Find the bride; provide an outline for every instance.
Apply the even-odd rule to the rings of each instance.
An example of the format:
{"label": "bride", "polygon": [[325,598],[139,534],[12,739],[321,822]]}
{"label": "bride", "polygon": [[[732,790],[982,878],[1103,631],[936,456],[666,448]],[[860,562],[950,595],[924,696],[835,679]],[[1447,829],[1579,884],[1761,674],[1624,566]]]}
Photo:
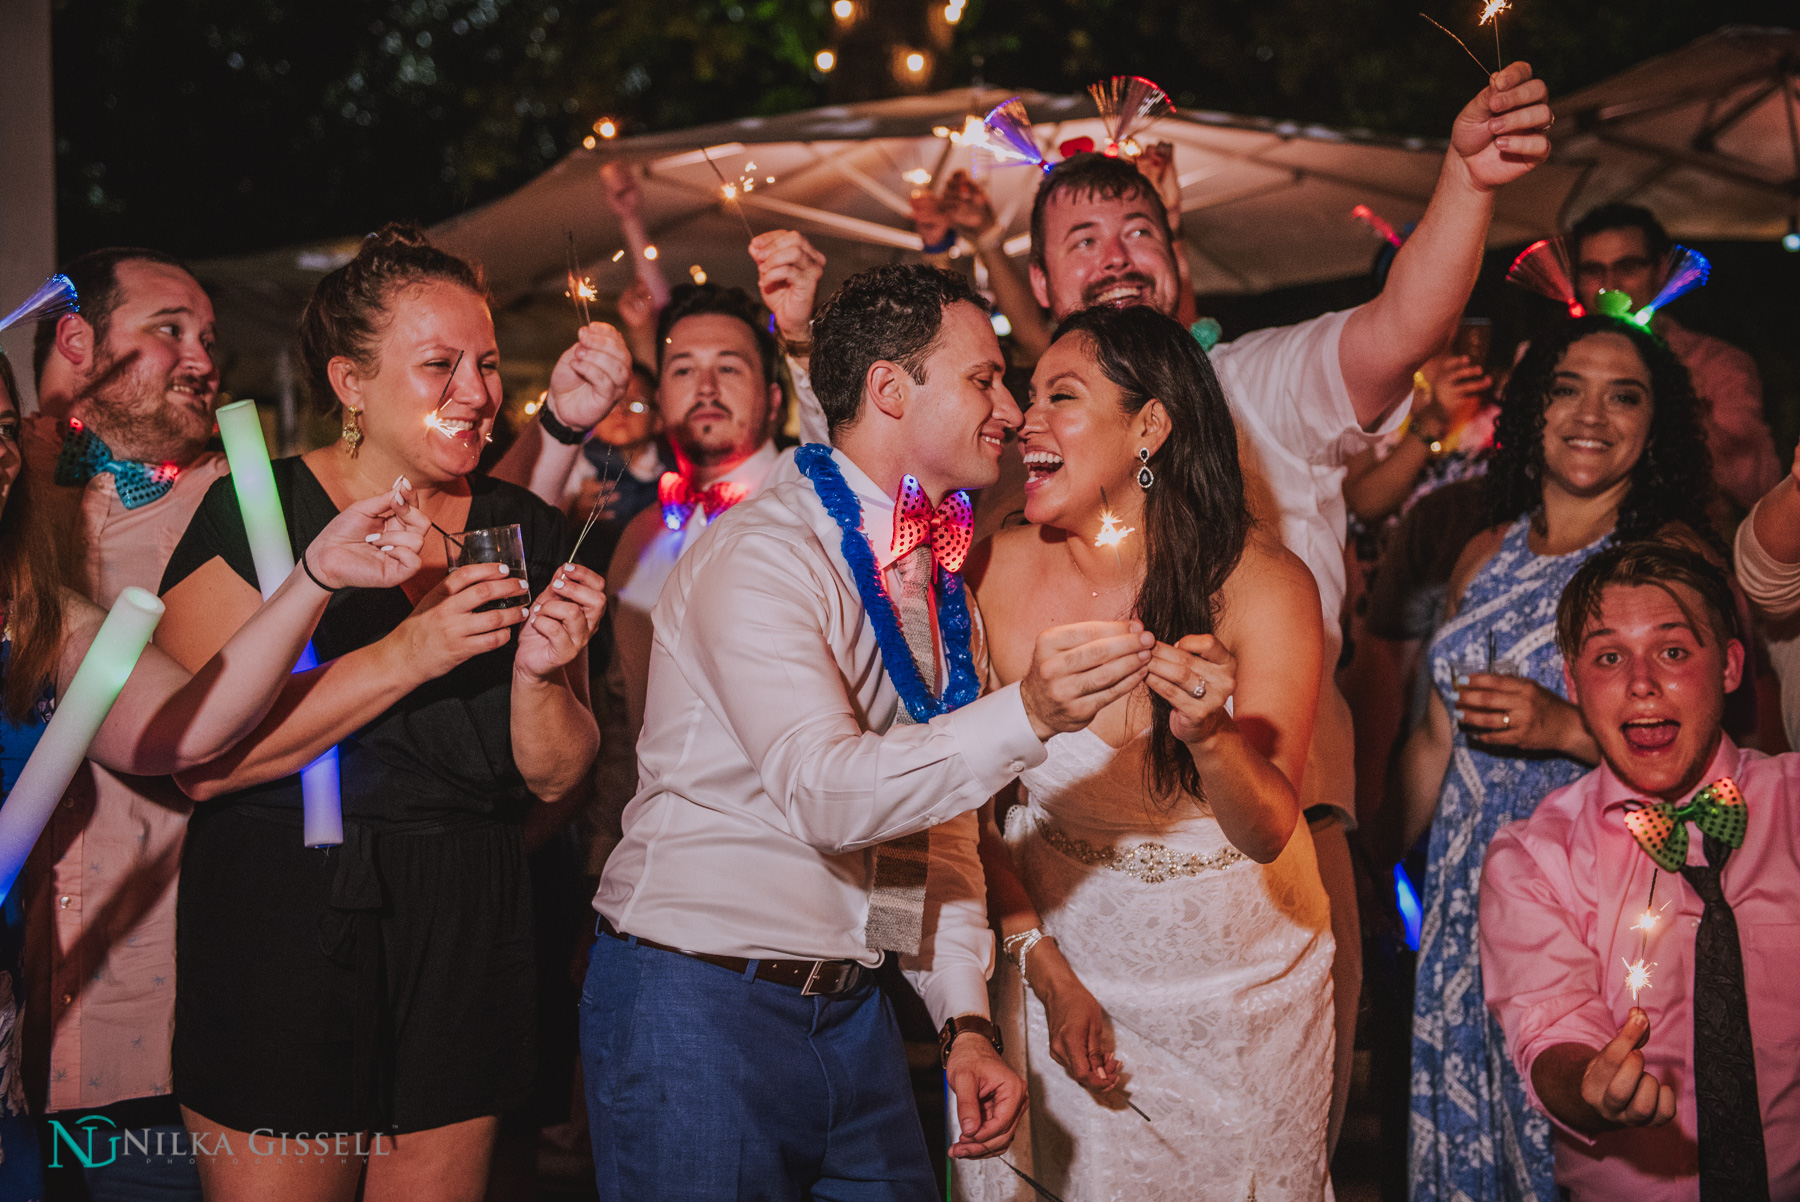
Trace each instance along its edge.
{"label": "bride", "polygon": [[[1026,526],[1003,531],[976,551],[968,570],[984,619],[997,686],[1025,675],[1038,632],[1056,624],[1137,617],[1159,638],[1146,687],[1107,708],[1086,731],[1053,737],[1046,762],[1022,775],[1001,835],[990,810],[981,854],[1010,967],[996,977],[1011,1055],[1023,1048],[1032,1105],[1008,1159],[1050,1190],[1074,1200],[1319,1199],[1324,1190],[1333,1047],[1329,910],[1297,799],[1315,709],[1322,643],[1317,593],[1307,568],[1247,514],[1232,420],[1210,364],[1189,334],[1168,317],[1140,307],[1086,310],[1066,320],[1037,366],[1021,441],[1028,472]],[[1034,1191],[1002,1163],[958,1162],[956,1196],[978,1202],[1031,1199]]]}

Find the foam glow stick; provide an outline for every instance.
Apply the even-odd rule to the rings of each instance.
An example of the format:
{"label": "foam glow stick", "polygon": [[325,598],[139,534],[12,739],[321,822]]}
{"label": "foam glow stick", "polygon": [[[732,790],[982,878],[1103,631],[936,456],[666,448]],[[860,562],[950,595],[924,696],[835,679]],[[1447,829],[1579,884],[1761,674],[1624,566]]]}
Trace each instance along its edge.
{"label": "foam glow stick", "polygon": [[0,900],[9,894],[30,853],[132,671],[165,609],[163,603],[148,592],[133,585],[122,591],[97,632],[70,685],[0,809]]}
{"label": "foam glow stick", "polygon": [[[266,444],[254,401],[246,400],[219,407],[216,415],[261,591],[266,600],[292,572],[295,561],[275,485]],[[337,749],[334,745],[301,772],[303,801],[303,843],[309,847],[339,846],[343,841],[342,816]],[[305,671],[317,666],[317,658],[309,641],[293,670]]]}

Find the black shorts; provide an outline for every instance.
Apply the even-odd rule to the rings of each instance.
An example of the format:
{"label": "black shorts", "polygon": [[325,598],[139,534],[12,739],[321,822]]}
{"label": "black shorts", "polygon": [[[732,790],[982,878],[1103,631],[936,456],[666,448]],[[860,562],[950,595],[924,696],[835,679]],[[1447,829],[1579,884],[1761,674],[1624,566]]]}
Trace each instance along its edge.
{"label": "black shorts", "polygon": [[230,803],[197,806],[186,838],[177,908],[177,1002],[173,1047],[174,1089],[182,1104],[231,1130],[289,1132],[419,1131],[504,1112],[529,1099],[534,1069],[534,969],[529,883],[518,825],[478,817],[434,826],[378,827],[347,821],[345,846],[320,851],[302,846],[299,811]]}

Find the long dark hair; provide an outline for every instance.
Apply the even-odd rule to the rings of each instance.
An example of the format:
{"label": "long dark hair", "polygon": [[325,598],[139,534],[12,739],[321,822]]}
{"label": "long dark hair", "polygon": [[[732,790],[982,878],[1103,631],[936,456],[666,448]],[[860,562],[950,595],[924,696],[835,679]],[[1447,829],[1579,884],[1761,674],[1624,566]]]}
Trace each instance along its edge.
{"label": "long dark hair", "polygon": [[[30,474],[22,467],[0,514],[0,597],[11,638],[10,656],[0,686],[0,714],[16,724],[26,721],[54,675],[62,647],[64,624],[62,560],[51,523],[35,514]],[[16,407],[18,395],[10,361],[0,352],[0,388]]]}
{"label": "long dark hair", "polygon": [[[1169,417],[1170,433],[1148,463],[1156,480],[1144,497],[1145,576],[1136,600],[1136,615],[1159,640],[1171,645],[1184,636],[1213,632],[1218,593],[1239,560],[1250,526],[1233,420],[1211,364],[1193,337],[1176,321],[1148,307],[1094,307],[1069,316],[1055,331],[1054,341],[1075,333],[1086,334],[1089,354],[1120,392],[1123,413],[1134,416],[1152,399],[1160,401]],[[1153,723],[1149,772],[1154,797],[1172,802],[1179,792],[1202,799],[1203,787],[1191,753],[1169,728],[1171,704],[1152,693]]]}
{"label": "long dark hair", "polygon": [[1541,506],[1545,465],[1543,446],[1544,416],[1557,369],[1572,344],[1597,333],[1616,333],[1628,337],[1650,371],[1652,413],[1645,448],[1629,474],[1630,485],[1616,518],[1615,535],[1619,542],[1653,539],[1670,523],[1682,522],[1721,552],[1725,549],[1707,513],[1714,496],[1712,469],[1698,402],[1687,369],[1658,337],[1629,321],[1593,315],[1561,321],[1534,340],[1509,379],[1496,425],[1495,446],[1485,480],[1492,524],[1505,526],[1524,514],[1535,514]]}

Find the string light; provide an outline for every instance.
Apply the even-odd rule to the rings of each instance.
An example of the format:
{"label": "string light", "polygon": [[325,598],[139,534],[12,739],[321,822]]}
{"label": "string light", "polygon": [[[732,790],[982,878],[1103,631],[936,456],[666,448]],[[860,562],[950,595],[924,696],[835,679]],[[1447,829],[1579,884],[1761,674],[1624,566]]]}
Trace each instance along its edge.
{"label": "string light", "polygon": [[925,66],[925,56],[917,51],[906,54],[905,64],[908,71],[915,74],[923,73]]}
{"label": "string light", "polygon": [[814,60],[816,69],[822,73],[830,73],[836,66],[836,55],[831,50],[822,50],[817,53]]}
{"label": "string light", "polygon": [[932,182],[932,174],[927,170],[921,167],[904,172],[901,177],[907,182],[921,188],[928,185]]}
{"label": "string light", "polygon": [[855,6],[852,0],[835,0],[833,7],[833,12],[836,18],[842,21],[849,21],[855,16]]}
{"label": "string light", "polygon": [[658,259],[658,248],[653,245],[647,245],[643,252],[645,259],[652,261]]}
{"label": "string light", "polygon": [[593,150],[597,144],[596,138],[591,134],[583,137],[582,144],[585,149]]}
{"label": "string light", "polygon": [[696,285],[704,285],[707,281],[707,272],[698,264],[690,266],[689,271],[690,276]]}
{"label": "string light", "polygon": [[599,119],[593,126],[594,132],[604,139],[611,139],[615,137],[618,131],[617,123],[609,117]]}

